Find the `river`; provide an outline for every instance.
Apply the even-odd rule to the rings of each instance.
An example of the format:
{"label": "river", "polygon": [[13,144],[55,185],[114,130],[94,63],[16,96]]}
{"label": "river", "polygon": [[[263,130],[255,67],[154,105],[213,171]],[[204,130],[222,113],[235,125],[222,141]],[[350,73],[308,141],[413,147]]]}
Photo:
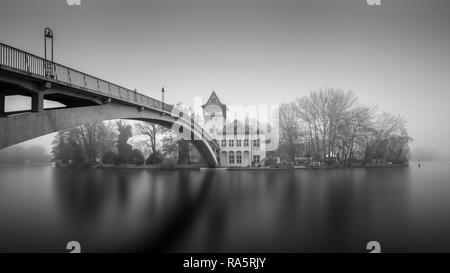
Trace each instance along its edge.
{"label": "river", "polygon": [[368,241],[379,241],[383,252],[450,252],[450,162],[423,162],[420,169],[414,161],[409,167],[305,170],[243,170],[229,171],[209,170],[203,171],[183,170],[107,169],[57,168],[46,166],[0,165],[0,252],[68,252],[65,245],[70,241],[79,241],[83,252],[340,252],[367,252],[366,245]]}

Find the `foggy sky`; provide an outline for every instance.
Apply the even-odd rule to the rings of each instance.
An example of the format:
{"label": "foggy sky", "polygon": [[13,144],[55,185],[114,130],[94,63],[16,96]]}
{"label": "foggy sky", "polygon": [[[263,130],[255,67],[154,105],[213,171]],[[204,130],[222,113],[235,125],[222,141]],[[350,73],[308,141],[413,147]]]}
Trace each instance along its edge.
{"label": "foggy sky", "polygon": [[47,25],[55,31],[55,61],[159,99],[161,86],[166,88],[166,102],[192,104],[194,96],[207,97],[214,89],[225,104],[281,104],[323,87],[332,87],[355,91],[362,103],[378,105],[379,109],[403,115],[408,121],[408,132],[414,139],[412,146],[427,146],[450,155],[450,126],[447,119],[450,115],[449,103],[450,99],[450,0],[383,0],[380,7],[368,6],[365,0],[313,0],[309,1],[289,0],[166,0],[156,1],[82,0],[82,6],[68,6],[65,0],[2,0],[0,4],[0,42],[43,56],[43,30]]}

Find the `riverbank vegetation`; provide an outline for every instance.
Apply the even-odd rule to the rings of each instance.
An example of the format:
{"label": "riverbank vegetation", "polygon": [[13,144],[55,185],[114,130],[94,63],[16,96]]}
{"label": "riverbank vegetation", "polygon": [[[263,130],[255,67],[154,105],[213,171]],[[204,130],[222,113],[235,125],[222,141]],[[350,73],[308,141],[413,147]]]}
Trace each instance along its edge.
{"label": "riverbank vegetation", "polygon": [[320,162],[329,165],[350,165],[356,162],[364,163],[375,162],[384,162],[403,163],[409,161],[409,142],[413,140],[408,134],[406,127],[406,121],[402,116],[386,112],[380,112],[376,106],[361,104],[354,92],[331,88],[325,88],[317,91],[313,91],[308,95],[299,97],[294,101],[281,105],[279,111],[280,115],[280,149],[275,153],[294,163],[299,158],[305,158],[313,162]]}
{"label": "riverbank vegetation", "polygon": [[161,167],[172,167],[178,164],[194,164],[203,163],[200,155],[193,145],[185,141],[178,141],[172,132],[164,127],[148,122],[131,122],[118,120],[114,121],[101,122],[85,124],[66,131],[58,132],[52,143],[52,161],[59,165],[88,166],[103,164],[108,165],[161,165]]}

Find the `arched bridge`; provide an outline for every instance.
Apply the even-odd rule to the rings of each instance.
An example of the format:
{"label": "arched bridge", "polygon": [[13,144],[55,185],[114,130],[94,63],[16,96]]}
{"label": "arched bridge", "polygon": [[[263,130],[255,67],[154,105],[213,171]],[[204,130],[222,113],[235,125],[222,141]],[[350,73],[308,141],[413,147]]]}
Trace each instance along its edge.
{"label": "arched bridge", "polygon": [[[219,163],[218,156],[220,147],[194,119],[177,110],[171,105],[112,83],[39,57],[4,44],[0,44],[0,149],[31,139],[47,134],[72,128],[87,123],[115,119],[129,119],[153,122],[171,128],[176,128],[183,134],[183,139],[192,141],[210,167],[217,167]],[[31,110],[27,111],[11,112],[5,112],[5,96],[20,95],[31,97]],[[65,108],[44,109],[44,99],[62,103]]]}

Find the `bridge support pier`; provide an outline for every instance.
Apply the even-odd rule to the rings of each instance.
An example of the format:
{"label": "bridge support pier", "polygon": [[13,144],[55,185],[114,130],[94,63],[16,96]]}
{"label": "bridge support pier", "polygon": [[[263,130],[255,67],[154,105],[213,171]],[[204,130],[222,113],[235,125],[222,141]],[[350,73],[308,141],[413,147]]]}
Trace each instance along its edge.
{"label": "bridge support pier", "polygon": [[3,116],[5,116],[5,97],[7,97],[3,94],[0,94],[0,117]]}
{"label": "bridge support pier", "polygon": [[32,98],[32,106],[31,108],[32,112],[40,112],[44,110],[44,106],[43,103],[44,101],[42,92],[38,92],[38,93],[33,94],[31,98]]}

